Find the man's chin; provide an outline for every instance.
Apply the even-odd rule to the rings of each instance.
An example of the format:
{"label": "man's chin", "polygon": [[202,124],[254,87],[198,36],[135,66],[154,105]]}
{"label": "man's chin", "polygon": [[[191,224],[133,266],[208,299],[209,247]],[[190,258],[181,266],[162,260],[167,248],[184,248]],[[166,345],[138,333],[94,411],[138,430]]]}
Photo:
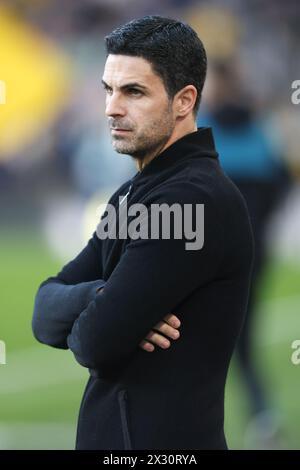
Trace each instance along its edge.
{"label": "man's chin", "polygon": [[126,147],[127,146],[117,144],[116,146],[114,143],[113,147],[116,152],[120,154],[125,154],[129,155],[131,150],[128,146]]}
{"label": "man's chin", "polygon": [[135,150],[129,147],[121,146],[113,146],[114,150],[119,154],[127,155],[132,157],[133,158],[138,160],[142,159],[135,155]]}
{"label": "man's chin", "polygon": [[116,152],[120,154],[124,154],[132,156],[135,152],[136,150],[133,146],[126,144],[126,143],[119,140],[116,140],[112,142],[113,146],[113,148]]}

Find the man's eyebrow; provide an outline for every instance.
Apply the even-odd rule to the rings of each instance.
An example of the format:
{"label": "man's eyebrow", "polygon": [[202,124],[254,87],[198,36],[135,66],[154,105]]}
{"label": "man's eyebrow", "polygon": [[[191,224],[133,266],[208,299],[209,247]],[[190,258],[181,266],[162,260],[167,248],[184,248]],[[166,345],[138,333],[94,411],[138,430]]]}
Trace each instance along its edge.
{"label": "man's eyebrow", "polygon": [[[129,88],[138,88],[142,89],[147,90],[147,87],[143,85],[138,83],[139,82],[132,82],[121,86],[120,88],[121,90],[125,90]],[[110,89],[111,87],[102,79],[101,81],[104,87]]]}

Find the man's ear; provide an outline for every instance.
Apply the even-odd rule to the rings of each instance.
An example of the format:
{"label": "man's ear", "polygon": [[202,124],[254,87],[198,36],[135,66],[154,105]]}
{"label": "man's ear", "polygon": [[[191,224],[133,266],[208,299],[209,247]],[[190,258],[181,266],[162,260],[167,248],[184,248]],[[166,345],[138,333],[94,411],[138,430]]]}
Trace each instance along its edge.
{"label": "man's ear", "polygon": [[176,117],[184,117],[193,111],[197,96],[198,93],[196,87],[192,85],[187,85],[178,92],[177,93],[174,98],[174,106]]}

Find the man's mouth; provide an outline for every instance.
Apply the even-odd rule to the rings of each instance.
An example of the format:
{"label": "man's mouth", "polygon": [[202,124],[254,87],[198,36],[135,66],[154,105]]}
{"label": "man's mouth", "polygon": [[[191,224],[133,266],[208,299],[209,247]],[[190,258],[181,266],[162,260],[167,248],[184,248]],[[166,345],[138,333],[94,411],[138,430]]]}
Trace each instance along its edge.
{"label": "man's mouth", "polygon": [[116,128],[111,128],[111,131],[115,133],[126,133],[132,131],[128,129]]}

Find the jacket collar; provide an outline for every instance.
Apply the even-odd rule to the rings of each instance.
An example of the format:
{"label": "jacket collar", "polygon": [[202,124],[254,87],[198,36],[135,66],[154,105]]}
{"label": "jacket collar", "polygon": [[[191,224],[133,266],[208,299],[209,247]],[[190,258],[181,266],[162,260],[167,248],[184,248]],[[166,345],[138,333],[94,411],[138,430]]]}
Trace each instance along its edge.
{"label": "jacket collar", "polygon": [[160,173],[161,171],[174,165],[177,161],[192,158],[198,158],[205,157],[218,159],[218,154],[216,151],[211,127],[200,127],[194,132],[187,134],[173,143],[162,152],[150,161],[142,170],[137,172],[132,179],[131,183],[136,186],[148,179],[152,175]]}

